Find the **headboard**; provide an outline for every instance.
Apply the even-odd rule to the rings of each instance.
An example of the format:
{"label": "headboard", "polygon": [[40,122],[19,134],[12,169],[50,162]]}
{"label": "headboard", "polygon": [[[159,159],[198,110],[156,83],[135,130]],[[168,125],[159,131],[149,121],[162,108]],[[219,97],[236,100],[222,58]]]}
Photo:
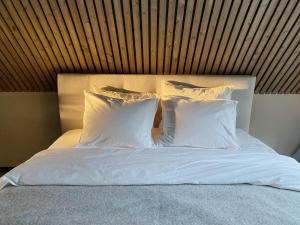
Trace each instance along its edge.
{"label": "headboard", "polygon": [[173,80],[180,81],[206,87],[225,85],[231,85],[235,89],[231,98],[240,102],[238,104],[237,127],[248,132],[249,128],[252,104],[255,82],[255,77],[250,76],[216,75],[144,75],[90,74],[58,74],[58,86],[59,108],[62,133],[69,130],[82,128],[82,120],[84,109],[84,97],[83,90],[92,90],[95,86],[100,88],[106,86],[113,86],[119,88],[123,88],[135,91],[144,92],[155,92],[159,94],[161,91],[161,80]]}

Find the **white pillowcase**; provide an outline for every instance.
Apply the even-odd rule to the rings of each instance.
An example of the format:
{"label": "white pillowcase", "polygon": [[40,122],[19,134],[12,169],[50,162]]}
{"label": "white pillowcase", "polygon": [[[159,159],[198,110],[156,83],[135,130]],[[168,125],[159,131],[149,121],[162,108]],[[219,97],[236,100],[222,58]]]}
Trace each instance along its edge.
{"label": "white pillowcase", "polygon": [[165,96],[177,96],[188,97],[194,99],[200,100],[207,99],[225,99],[229,100],[231,99],[232,89],[230,86],[208,87],[200,87],[185,83],[174,81],[163,81],[162,84],[162,95]]}
{"label": "white pillowcase", "polygon": [[234,149],[238,147],[236,135],[236,111],[237,101],[225,100],[193,100],[188,98],[178,97],[169,97],[162,100],[163,122],[162,135],[158,144],[162,146],[182,146],[197,147],[211,149],[226,149],[230,148]]}
{"label": "white pillowcase", "polygon": [[83,129],[80,140],[79,146],[106,147],[129,147],[133,148],[138,147],[153,147],[153,142],[151,134],[154,118],[157,108],[158,100],[155,98],[132,100],[113,98],[103,95],[89,92],[85,92],[85,108],[83,120]]}

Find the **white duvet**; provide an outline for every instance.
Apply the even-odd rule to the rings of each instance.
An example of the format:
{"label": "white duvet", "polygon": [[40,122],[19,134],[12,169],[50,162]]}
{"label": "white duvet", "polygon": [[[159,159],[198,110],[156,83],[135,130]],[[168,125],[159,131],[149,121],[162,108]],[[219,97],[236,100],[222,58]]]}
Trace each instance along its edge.
{"label": "white duvet", "polygon": [[266,185],[284,189],[300,191],[300,164],[292,158],[278,154],[260,142],[253,138],[243,132],[239,131],[238,136],[241,147],[239,150],[225,150],[186,148],[179,148],[135,149],[104,149],[82,148],[65,148],[44,150],[3,176],[0,181],[0,188],[10,185],[129,185],[160,184],[240,184],[245,183],[257,185]]}

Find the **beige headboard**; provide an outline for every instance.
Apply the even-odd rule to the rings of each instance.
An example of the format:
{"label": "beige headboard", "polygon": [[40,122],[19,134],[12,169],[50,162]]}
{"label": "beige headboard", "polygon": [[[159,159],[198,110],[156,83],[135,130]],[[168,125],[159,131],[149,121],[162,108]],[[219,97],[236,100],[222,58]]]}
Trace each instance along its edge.
{"label": "beige headboard", "polygon": [[135,91],[146,92],[155,92],[159,94],[162,80],[173,80],[180,81],[206,87],[225,85],[231,85],[236,89],[233,93],[232,98],[239,101],[238,108],[237,123],[237,127],[243,129],[248,132],[249,128],[252,104],[255,82],[255,77],[248,76],[218,75],[147,75],[124,75],[102,74],[58,74],[58,87],[59,105],[61,125],[62,132],[65,132],[69,130],[82,128],[82,120],[84,108],[84,97],[83,90],[92,90],[95,86],[100,88],[106,86],[113,86],[119,88],[123,88]]}

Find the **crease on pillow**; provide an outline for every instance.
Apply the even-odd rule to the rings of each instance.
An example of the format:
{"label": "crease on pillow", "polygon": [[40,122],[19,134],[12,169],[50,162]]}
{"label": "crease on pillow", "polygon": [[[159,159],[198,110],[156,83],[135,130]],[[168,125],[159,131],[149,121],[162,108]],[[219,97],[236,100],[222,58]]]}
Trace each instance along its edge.
{"label": "crease on pillow", "polygon": [[199,100],[208,99],[225,99],[230,100],[232,95],[233,87],[231,86],[226,86],[208,87],[204,87],[194,86],[196,85],[170,80],[172,81],[166,81],[162,82],[162,90],[163,96],[182,96],[191,98]]}
{"label": "crease on pillow", "polygon": [[[145,92],[139,92],[133,91],[126,89],[113,87],[111,86],[107,86],[100,88],[94,85],[91,89],[93,92],[108,96],[114,98],[118,98],[130,100],[147,99],[155,98],[159,99],[159,95],[157,93]],[[154,121],[154,127],[158,128],[160,124],[162,119],[161,106],[160,102],[159,102],[157,110]]]}

